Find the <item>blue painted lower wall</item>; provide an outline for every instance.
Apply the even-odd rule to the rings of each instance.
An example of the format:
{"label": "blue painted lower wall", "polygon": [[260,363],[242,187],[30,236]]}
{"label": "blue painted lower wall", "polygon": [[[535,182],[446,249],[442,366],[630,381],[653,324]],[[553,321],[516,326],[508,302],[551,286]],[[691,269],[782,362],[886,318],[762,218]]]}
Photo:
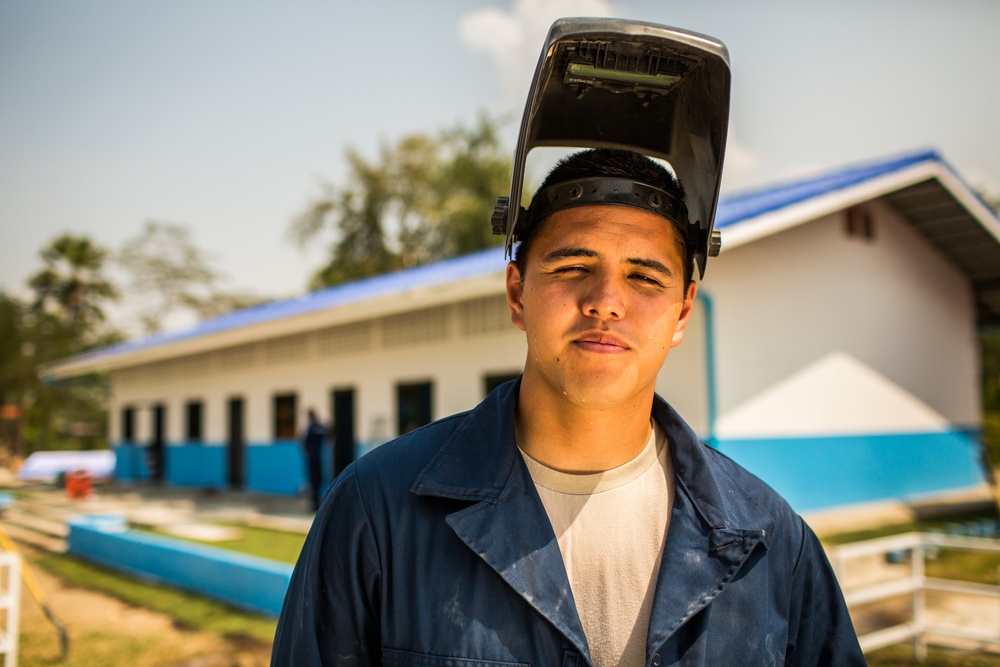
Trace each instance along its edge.
{"label": "blue painted lower wall", "polygon": [[[293,441],[280,441],[270,445],[255,445],[247,448],[247,487],[262,492],[289,495],[295,494],[307,484],[307,466],[306,459],[299,444]],[[329,475],[328,456],[324,456],[324,477]],[[324,454],[328,453],[329,448],[325,448]]]}
{"label": "blue painted lower wall", "polygon": [[891,499],[905,500],[927,494],[974,486],[985,481],[977,432],[966,430],[953,430],[939,433],[923,433],[760,439],[719,439],[714,443],[719,450],[761,478],[784,496],[797,511],[815,510],[834,506]]}
{"label": "blue painted lower wall", "polygon": [[115,478],[123,481],[144,480],[149,479],[150,473],[147,458],[148,448],[129,444],[118,444],[113,447],[116,457]]}
{"label": "blue painted lower wall", "polygon": [[[264,444],[248,444],[244,450],[244,490],[284,495],[295,495],[307,489],[307,465],[300,443],[290,440]],[[230,486],[228,460],[228,446],[216,443],[198,443],[194,444],[170,444],[163,448],[164,482],[174,486],[221,489]],[[116,458],[115,476],[118,481],[125,482],[148,481],[151,477],[150,447],[130,443],[117,443],[114,447]],[[324,490],[332,481],[332,449],[328,444],[323,451],[322,467]],[[359,444],[358,452],[368,452],[368,447]]]}
{"label": "blue painted lower wall", "polygon": [[[958,429],[939,433],[923,433],[760,439],[716,439],[712,444],[775,488],[799,511],[887,499],[905,499],[925,494],[973,486],[985,481],[979,461],[978,432]],[[306,463],[298,441],[281,441],[270,444],[251,444],[245,448],[245,490],[292,496],[305,490],[307,483]],[[200,488],[225,488],[228,484],[228,452],[223,444],[171,445],[164,449],[165,480],[168,484]],[[121,444],[115,448],[117,455],[116,475],[120,481],[148,480],[147,447]],[[329,446],[324,451],[324,487],[332,481],[332,452]],[[372,447],[359,443],[359,456]]]}
{"label": "blue painted lower wall", "polygon": [[185,445],[169,447],[164,458],[166,479],[175,485],[220,488],[227,486],[227,451],[225,447],[212,445]]}
{"label": "blue painted lower wall", "polygon": [[83,515],[69,519],[68,550],[70,554],[106,567],[194,592],[248,610],[278,617],[293,569],[292,565],[189,542],[127,530],[124,516],[108,515]]}

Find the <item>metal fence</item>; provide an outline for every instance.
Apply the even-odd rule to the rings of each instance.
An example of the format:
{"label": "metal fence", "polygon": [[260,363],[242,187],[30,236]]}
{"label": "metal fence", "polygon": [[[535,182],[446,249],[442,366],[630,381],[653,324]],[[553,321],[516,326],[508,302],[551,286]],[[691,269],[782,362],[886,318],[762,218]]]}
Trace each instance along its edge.
{"label": "metal fence", "polygon": [[21,585],[21,555],[14,553],[0,552],[0,651],[3,667],[15,667],[17,663],[20,613]]}
{"label": "metal fence", "polygon": [[[972,642],[981,647],[1000,650],[1000,586],[929,577],[925,575],[927,558],[936,558],[942,550],[967,550],[1000,553],[1000,540],[929,533],[909,533],[834,547],[829,550],[831,562],[844,589],[845,599],[853,614],[862,606],[908,596],[911,602],[911,615],[907,621],[858,636],[864,653],[912,640],[916,659],[921,662],[925,660],[928,643],[948,643],[948,639]],[[967,618],[964,626],[946,622],[928,613],[928,594],[983,597],[996,603],[997,619],[982,615],[970,623]],[[867,565],[857,566],[858,561],[867,561]]]}

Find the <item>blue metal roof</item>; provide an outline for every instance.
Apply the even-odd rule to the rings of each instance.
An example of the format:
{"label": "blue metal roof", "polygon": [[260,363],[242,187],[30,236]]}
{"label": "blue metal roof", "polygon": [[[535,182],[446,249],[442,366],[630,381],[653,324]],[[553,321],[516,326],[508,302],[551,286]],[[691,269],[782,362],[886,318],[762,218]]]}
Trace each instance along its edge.
{"label": "blue metal roof", "polygon": [[490,273],[503,271],[506,265],[503,248],[500,246],[429,264],[358,280],[308,293],[296,298],[269,302],[202,321],[187,329],[154,334],[96,350],[74,357],[75,361],[94,360],[119,356],[124,354],[263,323],[285,319],[401,293],[409,289],[435,286]]}
{"label": "blue metal roof", "polygon": [[851,166],[822,174],[812,178],[802,179],[740,194],[730,195],[720,199],[715,220],[716,228],[723,229],[755,217],[819,196],[840,190],[925,162],[945,163],[937,152],[932,150],[925,150],[889,159]]}
{"label": "blue metal roof", "polygon": [[[503,247],[497,247],[446,260],[359,280],[312,292],[292,299],[276,301],[237,311],[201,322],[187,329],[150,335],[80,355],[73,361],[98,360],[254,325],[303,315],[401,293],[409,289],[435,286],[504,270],[505,262]],[[938,153],[932,150],[924,150],[890,159],[842,168],[814,177],[721,198],[716,217],[716,228],[727,228],[769,212],[822,195],[828,194],[921,163],[931,161],[946,165]]]}

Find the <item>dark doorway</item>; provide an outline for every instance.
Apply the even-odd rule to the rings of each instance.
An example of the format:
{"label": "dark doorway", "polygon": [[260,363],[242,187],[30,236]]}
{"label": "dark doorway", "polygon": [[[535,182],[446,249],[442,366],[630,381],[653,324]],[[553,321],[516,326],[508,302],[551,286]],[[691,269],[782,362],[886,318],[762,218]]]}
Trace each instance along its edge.
{"label": "dark doorway", "polygon": [[194,443],[200,444],[203,440],[204,428],[204,407],[202,401],[190,401],[185,405],[186,417],[186,440],[189,444]]}
{"label": "dark doorway", "polygon": [[230,487],[236,489],[242,489],[245,484],[245,446],[244,423],[244,398],[229,398],[228,406],[228,476]]}
{"label": "dark doorway", "polygon": [[296,394],[275,394],[273,402],[273,425],[274,441],[297,439],[297,399]]}
{"label": "dark doorway", "polygon": [[355,423],[355,391],[352,387],[344,389],[337,389],[332,392],[333,438],[334,443],[333,470],[334,478],[355,459],[356,446]]}
{"label": "dark doorway", "polygon": [[134,421],[135,409],[133,406],[126,406],[121,409],[120,439],[124,444],[135,445],[135,419]]}
{"label": "dark doorway", "polygon": [[432,383],[428,382],[404,384],[397,385],[397,400],[398,428],[397,433],[401,435],[427,424],[432,421]]}
{"label": "dark doorway", "polygon": [[166,413],[166,407],[162,404],[155,404],[152,408],[153,423],[152,428],[152,435],[148,460],[150,479],[158,484],[164,480],[164,460]]}

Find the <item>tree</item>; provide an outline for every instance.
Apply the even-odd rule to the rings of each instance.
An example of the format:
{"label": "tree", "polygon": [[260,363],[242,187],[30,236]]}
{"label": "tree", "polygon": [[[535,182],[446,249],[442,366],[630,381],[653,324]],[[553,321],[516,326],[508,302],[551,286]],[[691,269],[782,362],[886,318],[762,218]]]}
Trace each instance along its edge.
{"label": "tree", "polygon": [[245,293],[231,292],[223,288],[224,279],[219,271],[213,268],[207,255],[193,243],[189,229],[181,224],[151,221],[146,223],[142,231],[124,243],[116,258],[118,262],[129,274],[127,295],[142,304],[137,311],[144,333],[152,333],[162,330],[170,318],[187,316],[199,319],[207,318],[260,302],[261,298]]}
{"label": "tree", "polygon": [[345,152],[349,170],[345,185],[325,184],[323,194],[292,222],[289,236],[302,247],[324,235],[332,237],[329,262],[314,274],[309,286],[316,288],[433,261],[498,244],[503,240],[491,234],[490,221],[497,195],[505,192],[509,184],[510,159],[500,146],[497,121],[483,115],[473,128],[453,127],[433,135],[410,134],[393,145],[382,145],[377,161],[368,161],[353,148]]}
{"label": "tree", "polygon": [[37,315],[52,315],[59,322],[68,326],[83,340],[105,321],[104,307],[108,301],[118,299],[117,290],[104,274],[108,251],[96,245],[88,237],[62,234],[45,246],[39,253],[44,263],[43,268],[29,279],[29,287],[36,293],[32,307]]}
{"label": "tree", "polygon": [[13,454],[18,455],[23,451],[22,437],[24,392],[30,386],[37,383],[33,366],[26,357],[26,353],[31,351],[26,324],[27,308],[18,300],[0,291],[0,443]]}
{"label": "tree", "polygon": [[106,324],[105,308],[117,295],[117,290],[105,274],[108,252],[83,235],[62,234],[44,246],[39,254],[44,266],[27,281],[34,295],[27,304],[7,294],[0,294],[0,404],[5,406],[0,424],[0,437],[11,452],[17,455],[37,449],[73,447],[97,447],[106,444],[106,422],[107,378],[97,375],[57,382],[44,381],[39,374],[46,363],[120,340],[120,335]]}

